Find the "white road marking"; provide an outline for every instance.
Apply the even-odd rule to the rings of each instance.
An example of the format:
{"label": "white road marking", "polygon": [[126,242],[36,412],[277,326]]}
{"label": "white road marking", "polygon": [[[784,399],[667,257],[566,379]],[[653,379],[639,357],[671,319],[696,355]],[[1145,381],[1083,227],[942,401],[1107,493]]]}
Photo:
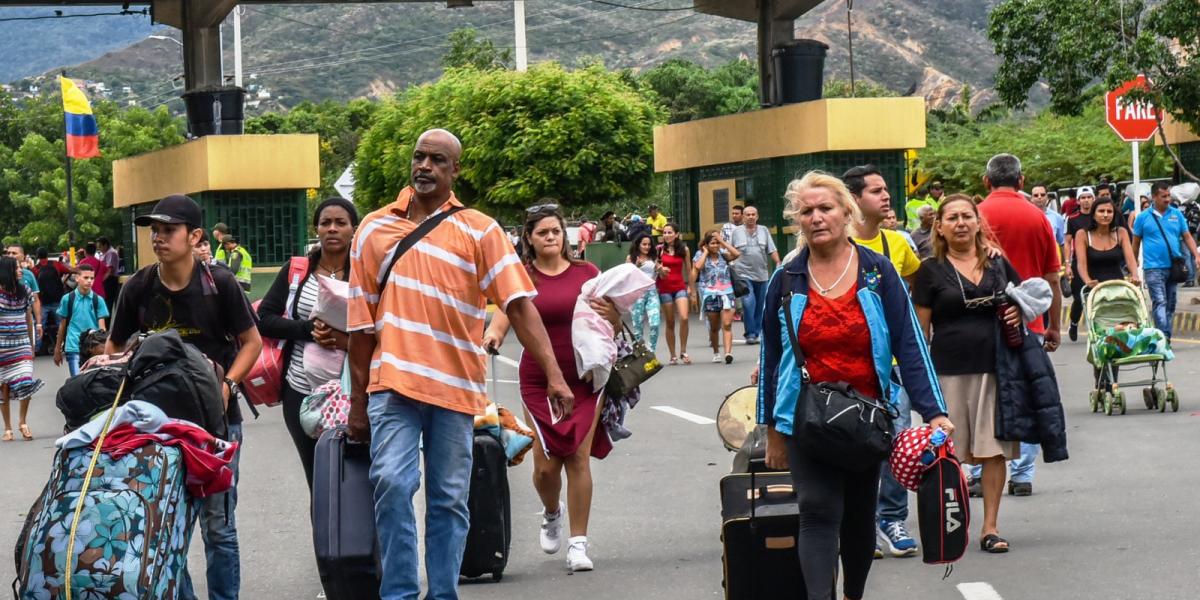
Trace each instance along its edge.
{"label": "white road marking", "polygon": [[502,355],[496,355],[496,360],[504,364],[514,368],[519,368],[519,362],[515,360]]}
{"label": "white road marking", "polygon": [[1002,598],[991,585],[985,582],[970,582],[968,583],[961,583],[956,586],[958,590],[966,600],[1003,600]]}
{"label": "white road marking", "polygon": [[716,424],[715,420],[668,406],[652,406],[651,408],[658,411],[675,416],[694,423],[702,425],[707,425]]}

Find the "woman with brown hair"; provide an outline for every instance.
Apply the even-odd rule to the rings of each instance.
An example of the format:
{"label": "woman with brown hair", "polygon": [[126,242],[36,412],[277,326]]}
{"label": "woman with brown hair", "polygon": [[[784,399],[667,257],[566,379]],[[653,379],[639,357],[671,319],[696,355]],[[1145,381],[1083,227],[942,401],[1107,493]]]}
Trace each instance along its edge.
{"label": "woman with brown hair", "polygon": [[720,230],[712,229],[705,233],[702,243],[693,260],[693,266],[697,273],[697,287],[700,298],[700,306],[708,321],[710,342],[713,352],[712,362],[717,363],[722,361],[719,337],[723,331],[724,363],[729,364],[733,362],[732,347],[732,325],[734,314],[734,293],[730,263],[740,258],[740,252],[722,237]]}
{"label": "woman with brown hair", "polygon": [[[546,375],[528,352],[523,355],[519,369],[520,390],[527,420],[535,426],[533,484],[544,506],[540,535],[541,548],[547,555],[559,552],[565,508],[569,517],[568,566],[571,571],[591,571],[594,563],[588,556],[587,532],[592,498],[591,456],[602,460],[611,450],[613,445],[606,434],[595,435],[603,399],[591,384],[578,377],[572,335],[574,309],[584,283],[600,273],[593,264],[571,259],[564,220],[557,204],[547,203],[528,209],[522,236],[522,259],[538,291],[533,302],[544,324],[558,362],[575,399],[573,408],[552,406],[548,399]],[[497,312],[483,338],[483,346],[490,351],[498,351],[507,334],[510,322],[502,312]],[[591,308],[620,328],[620,314],[611,301],[591,300]],[[564,469],[567,477],[567,501],[565,507],[560,499]]]}
{"label": "woman with brown hair", "polygon": [[[961,194],[948,196],[939,206],[933,232],[933,257],[924,261],[916,275],[912,295],[918,319],[926,337],[931,340],[932,358],[952,421],[957,424],[952,436],[957,456],[965,463],[982,465],[982,485],[984,508],[980,548],[989,553],[1007,553],[1009,543],[998,535],[998,510],[1006,476],[1006,461],[1020,456],[1019,443],[996,440],[994,432],[997,397],[997,297],[1009,283],[1020,284],[1020,278],[1011,264],[1003,257],[990,259],[978,208],[971,197]],[[1013,304],[1003,315],[1008,325],[1021,326],[1017,308]]]}
{"label": "woman with brown hair", "polygon": [[[664,226],[662,236],[663,242],[657,250],[660,263],[666,272],[665,276],[656,281],[670,357],[669,364],[673,365],[680,364],[689,365],[692,361],[687,352],[689,329],[689,321],[690,299],[695,299],[695,290],[693,284],[692,266],[687,245],[680,238],[678,227],[672,222]],[[677,318],[679,326],[678,355],[676,349],[675,327]]]}

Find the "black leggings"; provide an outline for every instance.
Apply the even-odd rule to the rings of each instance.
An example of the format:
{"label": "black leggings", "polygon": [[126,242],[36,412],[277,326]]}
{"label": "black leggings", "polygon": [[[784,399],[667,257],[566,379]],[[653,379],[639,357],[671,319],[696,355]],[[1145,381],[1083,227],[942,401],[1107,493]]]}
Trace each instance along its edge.
{"label": "black leggings", "polygon": [[306,395],[294,390],[285,379],[282,385],[281,396],[283,414],[286,426],[301,460],[310,492],[312,489],[314,460],[316,441],[303,431],[299,422],[299,413],[300,407]]}
{"label": "black leggings", "polygon": [[1076,270],[1072,266],[1072,276],[1070,284],[1073,303],[1070,308],[1069,318],[1072,325],[1078,325],[1082,315],[1084,307],[1082,292],[1085,286],[1081,277]]}
{"label": "black leggings", "polygon": [[863,472],[849,471],[809,458],[789,436],[787,446],[792,475],[798,498],[799,512],[798,553],[809,600],[829,600],[834,594],[836,562],[840,551],[844,575],[843,594],[853,600],[862,599],[866,582],[873,561],[876,537],[876,509],[880,475],[879,464]]}

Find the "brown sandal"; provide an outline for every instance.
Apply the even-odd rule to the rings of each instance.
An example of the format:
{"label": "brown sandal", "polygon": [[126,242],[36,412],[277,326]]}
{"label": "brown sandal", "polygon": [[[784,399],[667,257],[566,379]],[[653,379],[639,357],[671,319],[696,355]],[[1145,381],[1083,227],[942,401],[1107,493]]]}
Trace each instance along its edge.
{"label": "brown sandal", "polygon": [[19,424],[19,429],[25,441],[32,441],[34,438],[27,424]]}

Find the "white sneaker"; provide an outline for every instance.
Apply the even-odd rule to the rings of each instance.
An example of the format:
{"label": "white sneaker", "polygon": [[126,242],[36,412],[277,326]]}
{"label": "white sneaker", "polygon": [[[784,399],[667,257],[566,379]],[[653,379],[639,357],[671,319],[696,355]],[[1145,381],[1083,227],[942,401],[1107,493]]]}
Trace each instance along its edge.
{"label": "white sneaker", "polygon": [[712,360],[713,363],[719,363],[723,360],[720,354],[716,353],[714,353]]}
{"label": "white sneaker", "polygon": [[588,545],[586,536],[571,537],[568,541],[569,544],[567,556],[568,567],[573,572],[589,571],[593,570],[593,562],[587,555],[587,551]]}
{"label": "white sneaker", "polygon": [[563,518],[566,509],[561,501],[556,515],[549,515],[543,512],[543,517],[539,535],[541,548],[546,554],[555,554],[560,550],[561,544],[561,533]]}

